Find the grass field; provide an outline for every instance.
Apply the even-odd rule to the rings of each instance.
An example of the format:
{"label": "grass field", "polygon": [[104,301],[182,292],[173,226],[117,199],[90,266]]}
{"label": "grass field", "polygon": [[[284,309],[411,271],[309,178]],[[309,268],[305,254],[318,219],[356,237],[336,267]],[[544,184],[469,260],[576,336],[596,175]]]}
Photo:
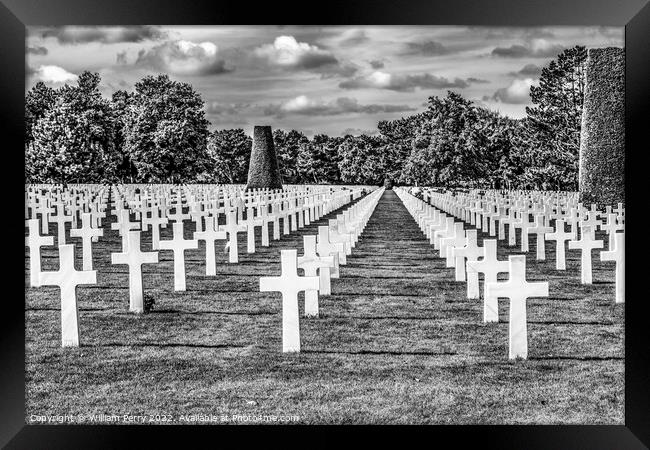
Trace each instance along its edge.
{"label": "grass field", "polygon": [[[226,253],[218,253],[217,277],[205,277],[204,249],[186,252],[187,292],[174,293],[172,252],[160,251],[160,264],[143,266],[145,292],[155,297],[155,309],[146,316],[128,313],[128,266],[110,264],[110,253],[121,251],[120,238],[105,219],[104,238],[94,245],[94,264],[99,284],[78,288],[81,348],[60,348],[60,301],[57,287],[26,288],[26,416],[64,414],[170,414],[176,423],[181,415],[198,414],[222,416],[245,415],[295,415],[299,423],[357,423],[624,424],[624,305],[614,305],[614,262],[601,262],[594,251],[593,286],[580,285],[580,251],[567,250],[567,271],[555,271],[554,242],[546,242],[546,261],[535,261],[535,236],[531,236],[527,264],[528,281],[550,281],[550,297],[528,300],[529,360],[508,361],[508,301],[500,300],[500,323],[482,324],[482,301],[465,299],[466,284],[453,281],[453,269],[446,268],[393,191],[385,192],[339,279],[332,282],[332,296],[321,297],[319,319],[301,319],[301,354],[281,354],[281,294],[259,292],[259,276],[280,275],[279,249],[296,248],[302,253],[302,234],[314,234],[326,218],[264,248],[258,235],[257,254],[246,254],[245,234],[240,237],[240,264],[228,264]],[[43,248],[43,270],[56,270],[58,263],[55,247]],[[499,242],[499,260],[520,252]],[[143,233],[143,249],[150,249],[150,233]],[[161,233],[163,240],[172,237],[170,226]],[[186,223],[186,239],[192,236],[193,224]],[[29,276],[26,248],[26,287]],[[479,231],[479,243],[487,236]],[[56,236],[54,224],[49,233]]]}

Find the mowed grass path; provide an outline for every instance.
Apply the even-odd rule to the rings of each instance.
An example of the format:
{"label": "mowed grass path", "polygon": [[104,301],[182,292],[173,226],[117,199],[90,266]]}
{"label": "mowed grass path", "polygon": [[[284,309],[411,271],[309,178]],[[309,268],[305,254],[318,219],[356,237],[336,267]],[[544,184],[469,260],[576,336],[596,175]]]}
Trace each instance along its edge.
{"label": "mowed grass path", "polygon": [[[386,190],[339,279],[333,280],[331,296],[321,297],[319,319],[301,319],[301,354],[281,354],[281,306],[280,293],[259,293],[259,276],[280,275],[279,249],[296,248],[302,254],[302,234],[314,234],[326,218],[265,248],[258,246],[257,254],[246,254],[245,235],[240,236],[240,264],[226,264],[226,253],[218,253],[217,277],[205,277],[204,249],[186,252],[188,292],[173,292],[171,252],[160,251],[160,265],[144,265],[145,292],[156,296],[154,312],[139,316],[128,312],[128,267],[110,264],[110,253],[120,251],[120,238],[105,220],[104,237],[93,247],[99,285],[78,288],[81,348],[61,349],[59,302],[57,287],[26,288],[26,418],[33,414],[170,414],[177,420],[181,414],[248,415],[298,415],[300,423],[584,423],[623,424],[624,416],[624,305],[614,305],[614,264],[601,262],[594,251],[594,285],[580,285],[580,251],[568,251],[567,271],[555,271],[554,242],[547,242],[547,261],[535,261],[535,237],[531,235],[527,266],[528,281],[550,281],[550,298],[528,300],[529,360],[508,361],[508,300],[500,300],[500,324],[482,324],[482,300],[466,300],[466,284],[453,281],[453,271],[437,255],[394,192]],[[43,250],[43,270],[55,270],[59,261],[54,247]],[[499,260],[519,251],[499,243]],[[143,249],[150,249],[150,233],[143,233]],[[161,231],[163,240],[172,237],[170,227]],[[186,224],[186,238],[190,237],[194,224]],[[479,242],[489,237],[479,232]]]}

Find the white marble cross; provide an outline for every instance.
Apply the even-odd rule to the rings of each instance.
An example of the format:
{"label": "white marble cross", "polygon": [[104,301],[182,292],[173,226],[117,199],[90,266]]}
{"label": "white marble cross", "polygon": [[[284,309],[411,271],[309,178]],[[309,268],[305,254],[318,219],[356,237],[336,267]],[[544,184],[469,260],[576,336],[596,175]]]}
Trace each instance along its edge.
{"label": "white marble cross", "polygon": [[545,235],[554,231],[552,227],[546,226],[544,224],[544,215],[537,215],[535,218],[535,225],[527,229],[529,234],[536,234],[536,260],[545,260]]}
{"label": "white marble cross", "polygon": [[532,226],[532,224],[529,220],[529,215],[527,211],[524,211],[521,216],[519,222],[516,222],[515,225],[517,228],[521,228],[521,252],[529,252],[529,240],[528,238],[529,230]]}
{"label": "white marble cross", "polygon": [[[466,230],[466,244],[462,247],[456,247],[452,249],[453,254],[456,260],[455,263],[455,281],[465,281],[466,277],[466,267],[465,260],[470,261],[478,260],[478,258],[484,256],[484,248],[477,245],[477,236],[478,230]],[[473,273],[476,277],[476,283],[478,286],[478,273]]]}
{"label": "white marble cross", "polygon": [[[345,232],[339,228],[339,225],[336,219],[329,219],[329,238],[331,242],[338,243],[343,243],[344,245],[346,255],[350,255],[352,250],[352,246],[353,236],[350,234]],[[341,264],[345,264],[342,260]]]}
{"label": "white marble cross", "polygon": [[568,242],[569,249],[581,249],[581,284],[592,284],[592,258],[591,253],[593,249],[603,249],[603,241],[598,240],[594,240],[594,233],[587,229],[586,225],[582,227],[582,235],[580,240],[572,240]]}
{"label": "white marble cross", "polygon": [[565,249],[565,241],[572,240],[575,236],[573,232],[564,232],[564,220],[556,220],[555,225],[555,232],[545,234],[545,240],[556,240],[556,270],[566,270]]}
{"label": "white marble cross", "polygon": [[37,218],[36,214],[41,214],[41,234],[46,235],[49,233],[49,229],[50,215],[51,209],[48,205],[48,197],[46,196],[39,197],[40,201],[36,204],[34,212],[34,218]]}
{"label": "white marble cross", "polygon": [[179,196],[177,203],[173,203],[172,208],[174,209],[174,213],[167,213],[166,217],[170,220],[182,223],[186,219],[191,219],[191,214],[182,212],[183,208],[182,202]]}
{"label": "white marble cross", "polygon": [[[593,241],[595,238],[595,233],[597,229],[597,226],[601,225],[601,221],[597,219],[599,213],[593,209],[586,212],[587,218],[579,222],[581,231],[581,235],[586,229],[591,235]],[[596,205],[592,205],[592,209],[593,207]]]}
{"label": "white marble cross", "polygon": [[142,252],[140,245],[140,231],[136,230],[128,231],[127,239],[129,240],[128,249],[123,253],[111,253],[111,260],[112,264],[125,264],[129,266],[129,283],[130,305],[129,310],[133,312],[140,313],[144,312],[142,269],[142,264],[149,264],[158,263],[158,252]]}
{"label": "white marble cross", "polygon": [[316,245],[317,235],[306,235],[303,237],[304,243],[304,254],[297,259],[299,269],[303,269],[306,277],[319,276],[319,291],[309,290],[305,290],[305,316],[309,316],[318,317],[319,312],[318,307],[318,294],[328,295],[331,293],[330,278],[330,268],[334,267],[334,256],[319,256],[316,251]]}
{"label": "white marble cross", "polygon": [[30,269],[30,285],[33,287],[39,287],[41,284],[40,280],[41,268],[41,257],[40,248],[43,246],[54,246],[54,236],[41,236],[39,232],[39,219],[29,219],[28,221],[29,235],[25,239],[25,245],[29,247]]}
{"label": "white marble cross", "polygon": [[317,251],[320,256],[334,256],[334,260],[335,262],[334,267],[331,271],[331,278],[339,278],[340,274],[339,268],[339,264],[346,265],[346,255],[344,243],[337,243],[330,241],[329,228],[328,226],[319,226],[318,228]]}
{"label": "white marble cross", "polygon": [[70,230],[70,236],[80,238],[82,239],[82,261],[84,271],[93,270],[92,245],[93,238],[103,236],[103,229],[95,228],[92,227],[92,220],[91,213],[82,213],[82,227],[77,229],[74,228]]}
{"label": "white marble cross", "polygon": [[112,223],[110,228],[113,230],[118,230],[119,235],[122,237],[122,246],[123,252],[128,251],[128,231],[133,230],[140,230],[140,222],[130,222],[130,212],[127,208],[119,211],[118,222]]}
{"label": "white marble cross", "polygon": [[453,236],[454,229],[454,225],[455,221],[453,217],[445,217],[444,226],[439,228],[433,232],[433,241],[434,249],[439,250],[440,257],[444,257],[445,253],[442,252],[441,243],[441,239],[448,237]]}
{"label": "white marble cross", "polygon": [[440,238],[440,256],[446,258],[446,267],[455,267],[455,261],[453,253],[453,249],[456,247],[461,247],[465,244],[466,240],[464,226],[462,222],[455,222],[453,229],[453,233],[447,237]]}
{"label": "white marble cross", "polygon": [[574,236],[577,236],[577,225],[580,219],[580,214],[578,208],[571,208],[570,207],[568,216],[565,217],[566,221],[570,226],[570,232],[574,234]]}
{"label": "white marble cross", "polygon": [[510,302],[509,313],[509,359],[521,358],[526,359],[528,354],[527,332],[526,299],[533,297],[547,297],[549,293],[549,282],[539,282],[531,283],[526,281],[526,255],[511,255],[509,259],[509,280],[505,282],[492,282],[486,284],[486,295],[491,296],[509,298]]}
{"label": "white marble cross", "polygon": [[269,224],[273,222],[273,218],[269,216],[265,208],[264,208],[260,217],[260,219],[262,226],[262,237],[261,244],[263,247],[267,247],[270,245],[269,238]]}
{"label": "white marble cross", "polygon": [[617,205],[617,208],[613,209],[613,211],[611,211],[617,215],[617,217],[623,218],[624,217],[624,213],[625,211],[623,207],[623,204],[619,202]]}
{"label": "white marble cross", "polygon": [[215,240],[223,240],[227,239],[227,235],[226,231],[216,231],[215,217],[211,216],[206,216],[205,219],[206,225],[204,231],[194,233],[194,239],[198,241],[201,240],[205,241],[206,255],[206,276],[216,276]]}
{"label": "white marble cross", "polygon": [[183,232],[183,222],[173,222],[173,240],[160,240],[160,250],[172,250],[174,259],[174,289],[177,291],[186,291],[185,260],[184,251],[188,249],[198,249],[198,242],[195,240],[185,240]]}
{"label": "white marble cross", "polygon": [[259,226],[260,227],[263,225],[263,221],[258,217],[254,217],[254,208],[250,206],[247,210],[246,221],[244,221],[247,233],[247,253],[255,253],[255,227]]}
{"label": "white marble cross", "polygon": [[76,271],[74,267],[74,244],[59,245],[59,270],[51,272],[41,272],[40,279],[42,286],[58,286],[61,290],[61,318],[62,340],[62,347],[79,347],[78,308],[76,294],[76,288],[78,285],[91,284],[97,284],[96,271]]}
{"label": "white marble cross", "polygon": [[625,233],[615,233],[615,246],[613,250],[603,251],[600,254],[601,261],[616,261],[616,303],[625,303]]}
{"label": "white marble cross", "polygon": [[[106,213],[100,209],[100,204],[96,202],[92,202],[90,209],[90,213],[94,227],[98,228],[102,228],[102,218],[106,218]],[[92,242],[97,242],[98,238],[94,238]]]}
{"label": "white marble cross", "polygon": [[227,216],[227,221],[226,225],[222,227],[222,230],[228,233],[228,242],[226,246],[229,251],[229,263],[238,263],[238,233],[241,232],[247,231],[247,227],[237,223],[237,213],[234,211],[230,211]]}
{"label": "white marble cross", "polygon": [[143,231],[147,231],[150,225],[151,226],[152,238],[152,250],[159,250],[160,234],[160,226],[166,227],[168,223],[168,219],[160,216],[158,207],[153,207],[151,210],[151,217],[148,217],[144,212],[142,219],[142,225]]}
{"label": "white marble cross", "polygon": [[63,204],[58,204],[56,207],[57,211],[57,215],[51,217],[52,220],[57,223],[57,229],[58,233],[57,238],[57,245],[63,245],[66,243],[65,230],[65,222],[72,223],[72,215],[65,215],[65,208]]}
{"label": "white marble cross", "polygon": [[[497,273],[508,273],[510,266],[508,261],[499,261],[497,258],[497,240],[483,240],[484,255],[482,260],[467,262],[468,284],[468,298],[479,298],[478,273],[483,273],[484,277],[484,297],[483,322],[498,322],[499,318],[498,311],[498,298],[495,296],[489,296],[486,287],[488,283],[497,282]],[[476,274],[475,278],[469,275]],[[475,285],[469,286],[475,282]]]}
{"label": "white marble cross", "polygon": [[608,250],[613,250],[615,247],[615,238],[616,232],[620,230],[624,230],[624,225],[617,222],[617,215],[613,213],[612,214],[608,214],[606,223],[601,225],[599,229],[606,231],[608,234]]}
{"label": "white marble cross", "polygon": [[203,218],[207,215],[207,211],[203,210],[201,202],[194,202],[190,207],[190,214],[191,220],[195,222],[196,232],[203,232]]}
{"label": "white marble cross", "polygon": [[508,225],[508,246],[516,246],[516,227],[518,222],[517,215],[516,211],[515,211],[512,206],[508,210],[508,214],[503,220],[502,218],[503,223]]}
{"label": "white marble cross", "polygon": [[282,292],[282,340],[283,352],[300,352],[300,339],[299,318],[298,295],[299,291],[317,290],[319,287],[319,278],[314,276],[299,277],[297,273],[297,250],[281,250],[281,276],[277,277],[264,277],[260,278],[260,292]]}

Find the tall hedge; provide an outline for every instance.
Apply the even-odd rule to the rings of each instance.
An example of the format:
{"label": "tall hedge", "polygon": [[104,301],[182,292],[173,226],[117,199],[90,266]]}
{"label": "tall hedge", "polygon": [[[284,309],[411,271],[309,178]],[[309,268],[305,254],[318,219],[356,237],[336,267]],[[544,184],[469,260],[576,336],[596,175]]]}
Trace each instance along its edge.
{"label": "tall hedge", "polygon": [[625,54],[622,48],[609,47],[589,50],[585,70],[585,89],[581,131],[579,170],[579,179],[580,201],[587,205],[595,203],[601,206],[614,204],[625,201],[624,183],[625,153],[625,119],[624,110]]}

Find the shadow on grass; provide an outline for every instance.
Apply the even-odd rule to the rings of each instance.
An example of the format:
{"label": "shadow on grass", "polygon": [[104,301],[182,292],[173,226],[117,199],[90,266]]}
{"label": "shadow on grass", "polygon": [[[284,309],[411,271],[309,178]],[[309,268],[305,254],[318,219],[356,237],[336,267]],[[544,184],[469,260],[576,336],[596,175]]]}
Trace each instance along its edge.
{"label": "shadow on grass", "polygon": [[[60,312],[62,308],[51,308],[43,307],[41,308],[26,308],[25,311],[49,311]],[[78,311],[105,311],[112,310],[115,309],[110,307],[104,308],[84,308],[80,307],[79,306]]]}
{"label": "shadow on grass", "polygon": [[412,355],[425,356],[452,356],[458,354],[455,352],[439,352],[417,351],[397,351],[365,350],[352,351],[350,350],[302,350],[301,353],[324,354],[342,354],[365,355],[386,355],[397,356],[404,355],[408,356]]}
{"label": "shadow on grass", "polygon": [[623,360],[626,358],[619,356],[582,356],[560,355],[555,356],[546,356],[528,357],[528,360],[568,360],[591,361],[606,361],[619,360]]}
{"label": "shadow on grass", "polygon": [[276,312],[268,312],[264,311],[256,312],[250,312],[242,311],[244,312],[234,311],[187,311],[170,309],[168,310],[155,310],[148,314],[156,315],[154,314],[190,314],[197,315],[208,314],[231,315],[245,315],[250,316],[273,315],[278,313]]}
{"label": "shadow on grass", "polygon": [[333,316],[327,315],[322,318],[331,319],[345,319],[378,320],[441,320],[441,317],[435,316],[357,316],[353,315],[349,316]]}
{"label": "shadow on grass", "polygon": [[530,321],[530,320],[526,322],[529,324],[539,324],[562,325],[618,325],[611,321],[607,322],[591,321],[584,322],[574,321]]}
{"label": "shadow on grass", "polygon": [[222,348],[246,348],[251,346],[249,345],[214,344],[177,343],[120,343],[112,342],[114,343],[92,344],[83,344],[79,347],[90,348],[119,347],[138,348],[147,348],[151,347],[162,348],[213,348],[217,349]]}

